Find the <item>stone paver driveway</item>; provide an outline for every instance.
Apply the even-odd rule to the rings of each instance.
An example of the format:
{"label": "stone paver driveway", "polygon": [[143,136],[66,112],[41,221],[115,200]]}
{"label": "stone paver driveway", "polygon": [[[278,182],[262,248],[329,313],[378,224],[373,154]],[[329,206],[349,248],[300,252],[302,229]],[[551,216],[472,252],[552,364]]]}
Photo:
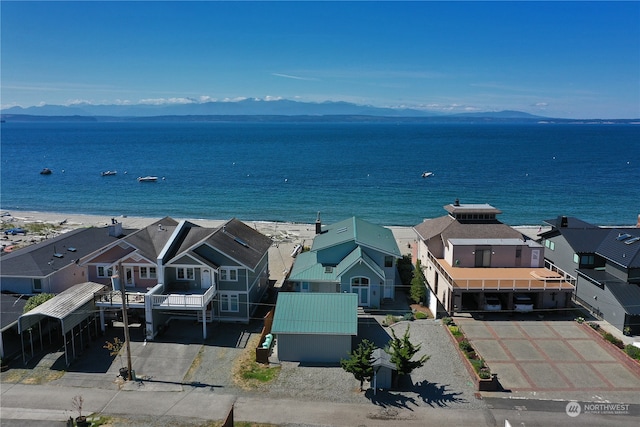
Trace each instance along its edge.
{"label": "stone paver driveway", "polygon": [[640,366],[612,345],[602,339],[585,324],[579,324],[574,321],[550,321],[509,319],[499,320],[478,320],[470,318],[456,318],[455,322],[459,325],[472,345],[498,377],[504,389],[514,391],[640,391]]}

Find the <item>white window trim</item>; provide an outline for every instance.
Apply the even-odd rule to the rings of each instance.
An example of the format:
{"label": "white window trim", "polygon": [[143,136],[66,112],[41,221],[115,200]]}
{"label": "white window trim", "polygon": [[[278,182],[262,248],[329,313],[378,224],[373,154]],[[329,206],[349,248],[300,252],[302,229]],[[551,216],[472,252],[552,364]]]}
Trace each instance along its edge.
{"label": "white window trim", "polygon": [[[190,281],[195,280],[195,269],[192,267],[175,267],[176,269],[176,280],[183,281]],[[184,277],[180,279],[179,275],[182,270]],[[189,277],[189,271],[191,271],[191,277]]]}
{"label": "white window trim", "polygon": [[[153,266],[140,266],[139,269],[139,277],[142,279],[156,279],[157,277],[157,267]],[[152,275],[151,270],[151,269],[155,269],[155,271]],[[143,269],[145,272],[145,274],[143,274]]]}
{"label": "white window trim", "polygon": [[[96,268],[96,277],[101,278],[109,278],[113,276],[114,274],[113,266],[106,264],[102,265],[97,265]],[[103,269],[103,273],[101,276],[100,271],[101,267]],[[111,270],[110,272],[108,271]]]}
{"label": "white window trim", "polygon": [[[233,282],[237,282],[238,280],[238,268],[228,267],[220,267],[219,272],[220,281]],[[236,278],[231,278],[231,273],[234,273],[235,277]]]}
{"label": "white window trim", "polygon": [[[228,293],[222,292],[219,294],[220,298],[220,312],[231,313],[235,313],[240,311],[239,308],[240,303],[239,302],[239,293]],[[236,310],[232,309],[232,303],[235,298]]]}

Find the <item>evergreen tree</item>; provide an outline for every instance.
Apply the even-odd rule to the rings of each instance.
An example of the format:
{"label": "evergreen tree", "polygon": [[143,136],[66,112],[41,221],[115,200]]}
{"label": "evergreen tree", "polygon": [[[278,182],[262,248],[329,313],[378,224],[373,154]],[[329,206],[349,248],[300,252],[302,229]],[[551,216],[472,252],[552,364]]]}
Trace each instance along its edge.
{"label": "evergreen tree", "polygon": [[416,267],[413,272],[413,277],[411,281],[410,295],[413,301],[417,303],[424,302],[426,298],[426,293],[425,278],[421,268],[420,260],[417,260]]}
{"label": "evergreen tree", "polygon": [[431,356],[424,355],[417,360],[413,361],[411,360],[414,356],[421,348],[421,344],[415,345],[410,341],[409,326],[408,326],[402,338],[397,337],[394,330],[391,328],[392,338],[385,350],[391,357],[391,362],[395,364],[397,369],[398,375],[404,375],[409,374],[415,369],[422,367]]}
{"label": "evergreen tree", "polygon": [[372,363],[372,354],[375,348],[374,344],[365,339],[358,345],[357,349],[349,353],[349,359],[341,359],[340,363],[342,368],[347,372],[352,373],[356,379],[360,381],[360,391],[362,391],[363,384],[365,380],[370,381],[374,373]]}
{"label": "evergreen tree", "polygon": [[23,309],[23,313],[26,313],[47,301],[55,297],[54,294],[45,293],[41,293],[31,297],[27,300]]}

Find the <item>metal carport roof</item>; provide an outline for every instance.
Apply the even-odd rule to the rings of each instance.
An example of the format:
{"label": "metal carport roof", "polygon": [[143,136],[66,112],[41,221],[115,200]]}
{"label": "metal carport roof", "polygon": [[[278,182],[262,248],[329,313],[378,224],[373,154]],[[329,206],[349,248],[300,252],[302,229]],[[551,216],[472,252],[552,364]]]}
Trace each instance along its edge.
{"label": "metal carport roof", "polygon": [[86,282],[74,286],[64,291],[47,301],[24,314],[18,320],[18,333],[21,333],[37,324],[45,317],[49,317],[60,320],[63,334],[67,333],[93,313],[94,309],[93,305],[93,301],[95,293],[103,290],[107,286],[92,282]]}

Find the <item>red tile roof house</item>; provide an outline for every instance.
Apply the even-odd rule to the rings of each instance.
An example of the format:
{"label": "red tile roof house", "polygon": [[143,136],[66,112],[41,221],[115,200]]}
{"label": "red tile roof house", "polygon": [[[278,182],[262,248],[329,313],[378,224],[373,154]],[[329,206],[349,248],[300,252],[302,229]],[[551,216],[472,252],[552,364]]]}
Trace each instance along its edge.
{"label": "red tile roof house", "polygon": [[[82,261],[88,272],[88,279],[94,282],[113,285],[111,289],[97,297],[96,306],[100,309],[101,323],[104,327],[106,315],[120,312],[122,305],[120,283],[124,285],[129,317],[137,317],[145,323],[147,340],[154,339],[160,330],[174,318],[192,317],[202,323],[203,338],[207,338],[207,325],[213,321],[249,322],[251,316],[267,289],[269,282],[269,269],[268,250],[272,243],[271,239],[236,219],[231,219],[218,228],[205,228],[187,221],[178,222],[170,217],[166,217],[104,248],[97,254]],[[122,278],[111,279],[117,272],[122,267]]]}
{"label": "red tile roof house", "polygon": [[[574,286],[565,280],[563,275],[545,268],[543,246],[529,239],[515,229],[495,219],[501,211],[487,204],[460,204],[457,199],[455,203],[444,206],[449,215],[425,221],[413,227],[418,236],[418,255],[426,280],[430,298],[429,307],[434,314],[451,315],[461,312],[480,312],[485,311],[487,296],[500,303],[490,308],[510,312],[521,310],[528,311],[559,309],[569,307]],[[520,299],[528,300],[531,304],[518,304]]]}

